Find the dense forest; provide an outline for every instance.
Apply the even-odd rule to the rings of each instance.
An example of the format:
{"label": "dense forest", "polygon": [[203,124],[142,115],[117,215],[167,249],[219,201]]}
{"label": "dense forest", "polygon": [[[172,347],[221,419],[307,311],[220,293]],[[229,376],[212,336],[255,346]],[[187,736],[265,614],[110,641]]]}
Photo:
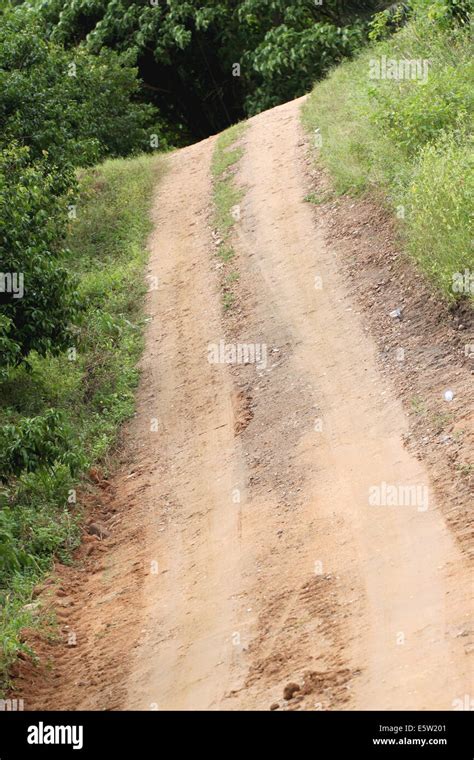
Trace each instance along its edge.
{"label": "dense forest", "polygon": [[84,46],[90,53],[98,55],[109,48],[135,62],[142,85],[142,98],[158,107],[158,120],[174,139],[196,139],[221,130],[235,121],[303,93],[334,64],[359,47],[367,36],[367,21],[380,4],[371,0],[315,2],[311,0],[297,0],[289,3],[282,0],[261,0],[193,2],[151,0],[147,2],[109,2],[102,0],[80,2],[49,0],[40,4],[45,33],[52,42],[63,46],[73,55],[78,46]]}

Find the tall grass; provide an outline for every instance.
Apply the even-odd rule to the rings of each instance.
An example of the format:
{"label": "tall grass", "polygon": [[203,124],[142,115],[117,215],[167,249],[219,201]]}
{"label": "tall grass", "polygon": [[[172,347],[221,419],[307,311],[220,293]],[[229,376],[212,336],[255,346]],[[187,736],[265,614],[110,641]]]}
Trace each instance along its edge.
{"label": "tall grass", "polygon": [[[371,45],[356,58],[337,67],[326,80],[316,85],[303,109],[303,121],[308,130],[319,128],[322,140],[319,157],[331,174],[337,191],[341,193],[357,194],[375,191],[383,194],[400,219],[407,250],[423,271],[450,302],[460,296],[474,297],[474,282],[471,292],[456,293],[453,284],[456,273],[474,269],[472,217],[471,213],[474,191],[471,135],[474,97],[473,92],[474,69],[471,38],[465,26],[441,26],[426,15],[419,15],[392,37]],[[376,79],[369,76],[373,60],[381,61],[383,55],[388,59],[427,62],[428,74],[425,83],[419,79]]]}

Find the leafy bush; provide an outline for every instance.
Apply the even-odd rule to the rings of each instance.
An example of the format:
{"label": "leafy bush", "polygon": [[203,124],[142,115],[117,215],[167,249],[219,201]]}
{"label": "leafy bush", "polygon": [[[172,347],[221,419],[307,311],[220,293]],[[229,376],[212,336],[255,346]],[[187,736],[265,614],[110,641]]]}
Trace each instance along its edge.
{"label": "leafy bush", "polygon": [[80,172],[76,219],[67,230],[65,254],[68,270],[73,271],[82,308],[78,314],[74,331],[75,354],[72,361],[65,355],[41,355],[33,350],[29,357],[29,371],[24,364],[11,368],[0,388],[0,483],[0,553],[0,688],[6,679],[9,666],[23,646],[20,641],[20,629],[31,621],[23,608],[38,577],[50,568],[54,556],[67,563],[80,538],[81,510],[77,481],[92,463],[104,459],[115,441],[119,424],[133,413],[134,393],[138,378],[136,365],[142,345],[143,270],[147,256],[145,242],[151,226],[148,213],[156,180],[156,161],[147,157],[109,161],[98,167]]}
{"label": "leafy bush", "polygon": [[447,30],[451,28],[453,23],[466,24],[469,22],[469,16],[472,9],[472,4],[471,0],[411,0],[410,4],[414,12],[418,18],[425,19],[435,23],[440,29]]}
{"label": "leafy bush", "polygon": [[349,27],[340,27],[327,23],[316,23],[301,30],[290,28],[284,24],[267,32],[263,40],[255,50],[245,52],[244,63],[248,62],[259,83],[254,91],[245,100],[246,114],[251,115],[303,94],[308,90],[315,79],[320,78],[343,58],[349,56],[362,45],[364,38],[364,28],[362,24],[356,23]]}
{"label": "leafy bush", "polygon": [[412,156],[423,146],[436,138],[442,130],[463,130],[467,128],[472,117],[474,106],[474,93],[472,85],[474,78],[474,63],[468,60],[463,64],[462,60],[455,65],[445,65],[428,72],[427,83],[420,85],[407,80],[394,89],[392,82],[383,88],[372,87],[370,93],[375,102],[375,110],[371,117],[374,124],[390,138],[400,144],[408,155]]}
{"label": "leafy bush", "polygon": [[472,246],[474,232],[472,221],[472,209],[474,205],[474,168],[472,140],[460,140],[453,134],[443,133],[435,143],[428,144],[421,152],[415,165],[407,194],[408,201],[407,226],[409,249],[428,275],[451,300],[461,294],[474,296],[474,290],[464,289],[458,295],[453,287],[453,274],[462,274],[473,263]]}
{"label": "leafy bush", "polygon": [[41,416],[33,418],[22,418],[17,425],[7,424],[0,428],[0,480],[6,481],[13,475],[17,476],[24,472],[31,472],[36,470],[40,467],[51,467],[54,463],[61,461],[69,466],[71,473],[77,471],[80,461],[79,456],[71,450],[69,442],[70,438],[70,432],[65,425],[63,413],[51,409]]}
{"label": "leafy bush", "polygon": [[55,179],[44,162],[31,163],[29,148],[10,145],[0,156],[0,218],[1,272],[18,278],[16,294],[9,293],[0,306],[0,377],[5,375],[9,367],[18,363],[34,349],[40,354],[63,351],[71,342],[69,326],[77,311],[77,300],[74,294],[74,282],[63,265],[65,254],[63,243],[66,230],[67,198],[56,195]]}
{"label": "leafy bush", "polygon": [[157,131],[156,111],[152,106],[136,102],[140,84],[133,63],[133,53],[121,55],[106,49],[97,55],[90,55],[83,46],[67,50],[47,39],[44,20],[30,8],[20,6],[4,14],[0,28],[0,120],[3,124],[0,145],[4,146],[13,141],[30,148],[31,161],[40,160],[55,168],[60,190],[70,186],[70,173],[62,181],[62,172],[74,167],[91,165],[108,156],[118,156],[150,149],[150,134]]}
{"label": "leafy bush", "polygon": [[0,381],[7,376],[9,367],[15,365],[18,361],[21,349],[17,342],[11,337],[12,327],[12,320],[0,313]]}
{"label": "leafy bush", "polygon": [[136,69],[131,66],[132,57],[105,50],[94,56],[81,47],[67,50],[46,38],[45,21],[29,7],[21,6],[3,11],[0,29],[0,149],[0,290],[13,289],[5,278],[22,278],[21,292],[3,294],[0,303],[0,378],[7,373],[9,367],[23,361],[33,350],[42,355],[62,352],[71,345],[71,323],[76,320],[78,303],[74,290],[74,281],[67,273],[67,252],[63,246],[69,215],[74,215],[75,167],[89,165],[108,155],[125,155],[150,148],[150,133],[155,129],[156,113],[152,106],[134,102],[139,86]]}
{"label": "leafy bush", "polygon": [[22,566],[28,565],[31,561],[31,556],[26,553],[19,545],[15,538],[13,531],[14,530],[15,520],[11,510],[5,507],[0,510],[0,575],[5,576],[20,570]]}
{"label": "leafy bush", "polygon": [[42,355],[62,352],[71,345],[71,326],[78,318],[78,301],[73,280],[66,270],[64,242],[69,216],[74,216],[75,167],[91,165],[106,156],[126,155],[151,148],[150,136],[156,132],[156,112],[152,106],[136,102],[139,86],[137,71],[131,64],[134,55],[120,55],[107,49],[94,56],[83,47],[66,50],[60,45],[47,39],[44,19],[30,7],[20,6],[2,12],[0,30],[0,150],[0,290],[13,290],[6,278],[21,278],[21,292],[2,293],[0,304],[0,379],[5,377],[11,367],[25,360],[33,350]]}

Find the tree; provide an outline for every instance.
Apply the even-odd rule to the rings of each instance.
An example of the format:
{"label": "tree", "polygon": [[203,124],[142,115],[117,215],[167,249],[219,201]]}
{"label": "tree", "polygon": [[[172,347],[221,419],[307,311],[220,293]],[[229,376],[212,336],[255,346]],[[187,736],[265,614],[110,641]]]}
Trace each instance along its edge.
{"label": "tree", "polygon": [[59,352],[71,344],[69,329],[77,308],[72,281],[62,263],[66,252],[62,247],[67,217],[66,208],[67,198],[56,193],[57,178],[49,170],[46,162],[31,162],[29,148],[12,144],[0,154],[0,288],[5,291],[0,308],[0,376],[5,375],[10,367],[23,361],[32,349],[40,353]]}
{"label": "tree", "polygon": [[131,65],[132,57],[105,49],[95,56],[83,46],[67,49],[47,38],[44,20],[30,8],[21,6],[3,11],[0,28],[0,150],[0,376],[5,376],[11,366],[23,362],[32,350],[42,354],[59,352],[71,345],[70,329],[78,310],[73,281],[66,271],[64,241],[76,184],[74,168],[92,164],[107,156],[125,155],[150,149],[150,134],[160,133],[154,106],[136,102],[139,86],[136,68]]}
{"label": "tree", "polygon": [[46,150],[48,162],[58,168],[92,164],[107,156],[119,156],[146,150],[150,143],[150,133],[159,131],[157,115],[152,106],[135,101],[140,85],[133,63],[133,54],[124,55],[105,49],[97,55],[92,55],[82,46],[66,50],[60,45],[47,39],[44,20],[32,11],[21,7],[4,15],[0,31],[0,120],[3,126],[0,138],[0,145],[5,145],[14,140],[23,146],[29,146],[31,160],[44,159]]}
{"label": "tree", "polygon": [[[165,0],[42,0],[40,8],[52,39],[66,45],[74,46],[83,41],[89,50],[97,54],[107,47],[121,52],[134,50],[148,100],[156,104],[169,125],[184,139],[203,137],[220,130],[244,116],[301,94],[343,56],[348,55],[363,42],[370,15],[381,6],[379,0],[325,0],[321,5],[313,0]],[[235,76],[235,63],[241,66],[240,76]]]}

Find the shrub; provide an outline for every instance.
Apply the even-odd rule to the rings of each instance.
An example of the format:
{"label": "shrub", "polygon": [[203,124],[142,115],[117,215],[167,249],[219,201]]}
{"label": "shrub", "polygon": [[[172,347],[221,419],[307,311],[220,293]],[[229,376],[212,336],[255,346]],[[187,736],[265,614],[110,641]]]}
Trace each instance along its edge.
{"label": "shrub", "polygon": [[[199,138],[218,132],[245,116],[303,94],[316,77],[320,77],[344,55],[351,54],[364,38],[369,15],[380,7],[378,0],[325,0],[321,3],[304,0],[205,0],[198,2],[172,0],[151,4],[142,0],[129,0],[125,3],[96,0],[42,0],[39,6],[41,14],[47,21],[51,38],[67,45],[75,45],[82,40],[92,52],[98,53],[107,47],[119,51],[135,51],[147,98],[156,104],[166,119],[169,132],[176,141],[190,135]],[[233,75],[233,68],[237,62],[242,66],[239,75]]]}
{"label": "shrub", "polygon": [[407,195],[408,200],[407,231],[410,251],[436,285],[452,300],[459,295],[474,296],[474,289],[457,291],[453,286],[453,278],[456,273],[463,274],[472,264],[472,242],[474,238],[474,230],[472,226],[472,209],[474,205],[474,168],[472,140],[461,140],[452,134],[442,134],[436,143],[429,144],[422,151],[416,163]]}
{"label": "shrub", "polygon": [[59,186],[68,187],[68,181],[61,183],[63,171],[71,167],[92,165],[107,156],[119,156],[150,149],[150,134],[157,129],[156,111],[153,107],[136,101],[140,86],[136,70],[133,66],[133,53],[121,55],[106,49],[97,55],[92,55],[82,46],[67,50],[47,39],[45,22],[34,10],[20,6],[6,13],[2,18],[0,29],[0,120],[3,124],[0,145],[4,146],[13,141],[29,146],[31,160],[45,160],[50,167],[55,167]]}
{"label": "shrub", "polygon": [[23,5],[1,11],[0,40],[0,150],[0,290],[13,290],[8,278],[22,278],[22,294],[3,293],[0,302],[0,378],[5,377],[11,367],[23,361],[33,350],[42,355],[61,352],[71,344],[70,324],[77,319],[78,312],[73,280],[66,271],[63,243],[76,187],[74,171],[77,166],[88,166],[107,156],[126,155],[151,149],[150,136],[156,132],[156,111],[152,106],[137,102],[139,83],[132,53],[122,54],[106,49],[94,56],[81,46],[67,50],[47,38],[45,20],[32,8]]}
{"label": "shrub", "polygon": [[15,517],[12,510],[4,507],[0,511],[0,575],[6,575],[19,570],[22,566],[30,564],[31,556],[26,553],[18,544],[14,535]]}
{"label": "shrub", "polygon": [[57,410],[48,410],[44,415],[33,418],[22,418],[17,425],[7,424],[0,428],[0,480],[6,481],[13,475],[17,476],[23,472],[31,472],[41,467],[52,467],[58,460],[66,464],[71,472],[77,471],[81,458],[70,448],[70,434],[64,422],[64,415]]}
{"label": "shrub", "polygon": [[62,351],[71,343],[69,326],[77,311],[77,300],[74,294],[74,282],[63,265],[65,254],[63,243],[66,230],[66,198],[57,196],[55,179],[43,162],[30,163],[30,149],[11,144],[0,156],[0,242],[1,246],[0,275],[3,281],[5,276],[16,277],[16,293],[5,294],[0,307],[0,377],[5,375],[10,367],[24,359],[33,349],[42,355]]}
{"label": "shrub", "polygon": [[410,157],[429,142],[435,140],[441,131],[448,130],[465,129],[472,118],[474,102],[474,93],[472,85],[474,78],[474,64],[469,60],[463,65],[461,60],[457,65],[446,65],[428,70],[427,83],[421,84],[409,80],[396,85],[392,82],[382,88],[371,87],[370,92],[375,102],[375,110],[371,117],[374,124],[391,139],[397,142]]}
{"label": "shrub", "polygon": [[269,30],[256,50],[247,52],[243,61],[249,63],[259,83],[254,92],[247,96],[245,104],[247,114],[251,115],[303,94],[308,90],[315,79],[320,78],[343,58],[349,56],[362,45],[364,38],[364,28],[362,24],[356,23],[349,27],[341,27],[327,23],[315,23],[307,28],[293,29],[285,25]]}

